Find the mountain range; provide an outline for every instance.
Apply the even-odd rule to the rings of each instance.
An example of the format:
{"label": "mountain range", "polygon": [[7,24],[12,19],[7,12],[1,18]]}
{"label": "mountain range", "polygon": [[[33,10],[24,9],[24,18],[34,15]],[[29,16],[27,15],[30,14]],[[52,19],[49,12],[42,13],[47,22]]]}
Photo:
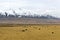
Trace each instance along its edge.
{"label": "mountain range", "polygon": [[34,13],[30,10],[27,10],[19,8],[19,10],[15,10],[11,9],[3,11],[0,11],[0,18],[37,18],[50,19],[58,19],[58,18],[47,14],[43,15],[37,14],[38,13]]}

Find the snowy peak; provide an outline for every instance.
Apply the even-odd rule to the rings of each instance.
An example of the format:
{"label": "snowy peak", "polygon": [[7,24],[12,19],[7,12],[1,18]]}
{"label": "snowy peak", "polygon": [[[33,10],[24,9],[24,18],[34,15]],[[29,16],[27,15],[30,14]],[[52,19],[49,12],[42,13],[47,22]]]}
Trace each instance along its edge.
{"label": "snowy peak", "polygon": [[51,19],[52,18],[53,19],[57,18],[56,17],[46,14],[43,15],[39,14],[37,13],[39,12],[34,12],[31,10],[30,10],[19,8],[20,9],[15,9],[3,10],[5,11],[0,10],[0,18],[5,17],[10,18],[11,16],[11,18],[15,17],[19,18],[17,17],[24,18],[43,18],[48,19],[46,18]]}

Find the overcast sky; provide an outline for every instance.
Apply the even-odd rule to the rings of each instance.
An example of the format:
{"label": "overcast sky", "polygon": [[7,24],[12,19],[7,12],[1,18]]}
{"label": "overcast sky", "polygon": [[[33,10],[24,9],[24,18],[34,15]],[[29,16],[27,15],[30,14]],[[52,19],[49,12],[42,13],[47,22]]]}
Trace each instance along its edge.
{"label": "overcast sky", "polygon": [[22,8],[31,9],[32,10],[33,9],[39,13],[37,14],[50,14],[55,16],[60,17],[60,0],[0,0],[0,9],[4,9],[13,8]]}

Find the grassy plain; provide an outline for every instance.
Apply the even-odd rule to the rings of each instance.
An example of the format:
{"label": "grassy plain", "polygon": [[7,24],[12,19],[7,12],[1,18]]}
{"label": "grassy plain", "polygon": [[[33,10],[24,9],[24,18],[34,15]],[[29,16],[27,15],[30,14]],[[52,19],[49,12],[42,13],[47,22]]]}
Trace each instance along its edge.
{"label": "grassy plain", "polygon": [[58,24],[34,24],[28,25],[30,24],[26,25],[28,24],[23,25],[25,24],[18,25],[20,24],[12,25],[14,24],[3,24],[5,25],[1,24],[0,25],[0,40],[60,40],[60,25]]}

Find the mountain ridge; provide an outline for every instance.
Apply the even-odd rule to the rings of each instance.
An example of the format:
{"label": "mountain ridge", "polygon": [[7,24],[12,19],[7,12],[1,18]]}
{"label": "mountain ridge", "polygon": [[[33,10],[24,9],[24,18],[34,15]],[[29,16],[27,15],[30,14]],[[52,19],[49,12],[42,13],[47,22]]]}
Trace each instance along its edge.
{"label": "mountain ridge", "polygon": [[[59,19],[57,17],[51,16],[51,15],[45,14],[45,15],[43,14],[43,15],[38,15],[38,14],[31,13],[30,11],[24,12],[24,11],[22,11],[23,9],[19,9],[19,12],[21,12],[21,13],[18,14],[18,12],[16,12],[16,10],[11,9],[7,11],[2,12],[0,11],[0,18],[14,18],[15,16],[16,18],[44,18],[45,19],[46,18],[46,19]],[[22,11],[22,12],[21,11]]]}

